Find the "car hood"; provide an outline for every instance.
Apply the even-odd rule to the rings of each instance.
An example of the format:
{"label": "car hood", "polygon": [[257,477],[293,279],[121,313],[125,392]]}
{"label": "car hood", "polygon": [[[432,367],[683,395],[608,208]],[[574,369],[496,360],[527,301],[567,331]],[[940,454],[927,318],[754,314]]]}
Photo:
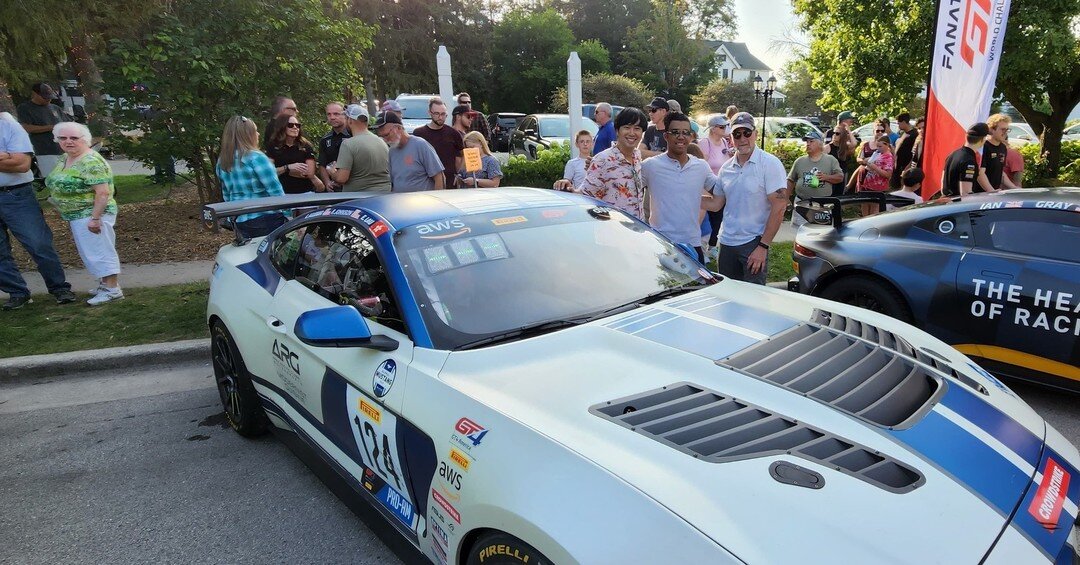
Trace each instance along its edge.
{"label": "car hood", "polygon": [[[440,375],[445,381],[541,434],[570,448],[638,489],[748,563],[803,561],[810,550],[833,561],[872,562],[974,562],[987,553],[1028,491],[1042,454],[1046,423],[1013,393],[954,350],[915,328],[877,314],[836,303],[727,280],[705,289],[593,323],[505,345],[450,354]],[[856,340],[859,347],[880,344],[868,358],[885,356],[887,367],[921,371],[937,385],[931,397],[908,417],[897,411],[851,413],[841,402],[824,400],[752,374],[763,369],[745,355],[756,347],[764,357],[798,332],[821,332],[831,325],[832,338]],[[661,431],[723,420],[704,406],[718,399],[738,402],[746,413],[778,424],[754,436],[743,433],[753,426],[711,430],[691,449]],[[771,442],[793,425],[807,428],[798,434],[821,434],[851,447],[826,461]],[[810,344],[801,354],[777,353],[778,358],[818,355],[798,371],[802,375],[821,365],[838,374],[864,364],[828,356],[825,346]],[[811,489],[778,482],[770,466],[783,461],[816,473],[825,486]],[[874,465],[903,467],[915,474],[911,484],[899,489],[866,480]],[[713,442],[708,433],[735,441],[734,457],[711,458],[692,451]],[[649,428],[656,418],[675,418],[668,407],[701,401],[680,414],[678,425]],[[858,383],[834,394],[849,399],[860,396]],[[879,420],[902,423],[888,425],[866,419],[867,413]]]}

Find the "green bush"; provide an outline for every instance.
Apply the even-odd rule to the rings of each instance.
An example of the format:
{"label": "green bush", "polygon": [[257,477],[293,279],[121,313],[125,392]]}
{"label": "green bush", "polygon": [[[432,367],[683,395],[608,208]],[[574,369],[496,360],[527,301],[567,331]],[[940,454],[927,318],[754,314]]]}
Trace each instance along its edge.
{"label": "green bush", "polygon": [[[607,102],[614,105],[627,107],[631,106],[641,108],[647,105],[652,98],[651,93],[641,81],[621,75],[605,73],[596,73],[585,76],[582,80],[582,103],[592,103]],[[551,108],[552,112],[561,113],[566,112],[568,107],[566,86],[561,86],[553,92]]]}
{"label": "green bush", "polygon": [[[1024,186],[1033,186],[1062,183],[1072,185],[1080,183],[1080,141],[1067,141],[1062,143],[1059,175],[1058,179],[1052,179],[1049,173],[1047,157],[1039,144],[1029,144],[1018,149],[1024,159],[1025,167],[1022,180]],[[1051,182],[1055,180],[1060,182]]]}
{"label": "green bush", "polygon": [[551,149],[541,149],[538,153],[536,160],[529,160],[522,156],[511,156],[508,162],[503,168],[503,178],[500,185],[508,187],[512,186],[546,188],[551,188],[554,182],[562,178],[565,166],[570,157],[570,147],[569,143],[554,144]]}
{"label": "green bush", "polygon": [[774,155],[781,160],[786,171],[790,171],[792,166],[797,158],[806,154],[804,145],[796,142],[782,142],[778,143],[770,139],[766,140],[766,151]]}

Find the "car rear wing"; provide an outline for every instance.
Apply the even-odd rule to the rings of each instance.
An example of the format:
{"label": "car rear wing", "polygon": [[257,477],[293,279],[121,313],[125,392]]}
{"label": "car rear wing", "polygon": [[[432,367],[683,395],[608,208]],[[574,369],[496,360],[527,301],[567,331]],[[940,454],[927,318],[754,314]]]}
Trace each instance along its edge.
{"label": "car rear wing", "polygon": [[839,230],[843,223],[843,207],[867,203],[878,203],[879,212],[884,212],[889,204],[899,207],[907,206],[915,203],[911,199],[895,196],[885,192],[863,191],[852,194],[835,197],[814,197],[803,200],[795,206],[795,213],[800,215],[809,223],[819,225],[832,225]]}
{"label": "car rear wing", "polygon": [[243,241],[238,231],[234,229],[235,218],[242,215],[262,212],[277,211],[294,211],[308,209],[315,209],[372,196],[367,194],[349,193],[308,193],[258,198],[238,201],[214,203],[204,205],[202,215],[203,222],[207,227],[216,232],[223,226],[236,232],[236,243]]}

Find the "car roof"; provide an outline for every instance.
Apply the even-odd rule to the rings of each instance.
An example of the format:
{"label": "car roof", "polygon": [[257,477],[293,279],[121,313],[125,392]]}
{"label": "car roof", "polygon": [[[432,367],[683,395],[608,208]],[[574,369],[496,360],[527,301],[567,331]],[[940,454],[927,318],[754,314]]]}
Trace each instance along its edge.
{"label": "car roof", "polygon": [[475,189],[441,190],[406,193],[390,193],[368,196],[333,207],[359,209],[377,214],[395,230],[418,224],[450,219],[465,215],[548,207],[597,204],[594,200],[577,194],[554,191],[549,189],[502,187],[495,189]]}
{"label": "car roof", "polygon": [[[1072,187],[1049,187],[1045,188],[1024,188],[1001,191],[994,193],[980,193],[948,199],[939,199],[921,204],[898,208],[890,212],[852,220],[844,223],[865,227],[883,227],[888,225],[909,223],[941,215],[987,209],[1022,208],[1045,208],[1067,210],[1080,213],[1080,188]],[[1060,207],[1048,206],[1047,203],[1062,204]]]}

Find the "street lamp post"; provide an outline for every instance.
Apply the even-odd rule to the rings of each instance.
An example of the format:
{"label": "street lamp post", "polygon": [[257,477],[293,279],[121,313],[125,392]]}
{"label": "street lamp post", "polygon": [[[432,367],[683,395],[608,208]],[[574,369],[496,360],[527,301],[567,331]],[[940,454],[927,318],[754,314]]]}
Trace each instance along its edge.
{"label": "street lamp post", "polygon": [[775,90],[777,80],[772,74],[766,82],[760,74],[757,73],[753,81],[755,98],[759,95],[763,97],[763,109],[762,130],[760,138],[760,145],[762,150],[764,150],[765,142],[765,135],[767,112],[769,101]]}

